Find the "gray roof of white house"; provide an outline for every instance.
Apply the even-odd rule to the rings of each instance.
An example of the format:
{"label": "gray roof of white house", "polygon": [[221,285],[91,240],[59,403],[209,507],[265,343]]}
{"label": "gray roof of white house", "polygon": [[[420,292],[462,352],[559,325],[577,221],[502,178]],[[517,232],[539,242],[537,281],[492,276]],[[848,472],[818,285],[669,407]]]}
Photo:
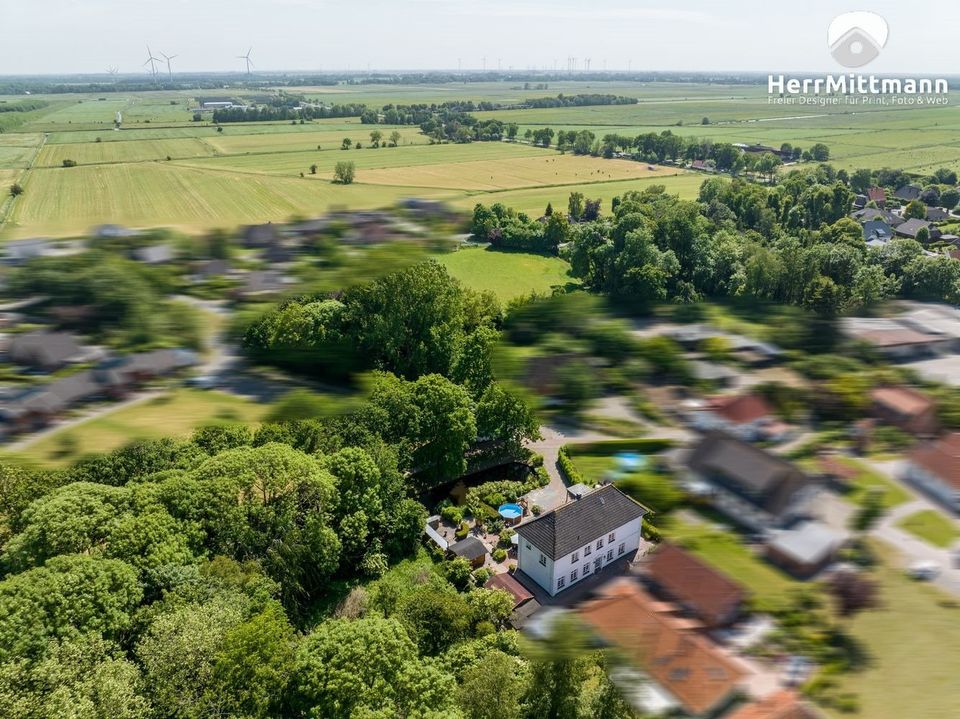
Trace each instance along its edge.
{"label": "gray roof of white house", "polygon": [[516,526],[517,534],[529,541],[545,554],[554,560],[567,555],[582,546],[646,514],[648,510],[612,485],[607,485],[587,494],[580,499],[561,506],[535,519]]}

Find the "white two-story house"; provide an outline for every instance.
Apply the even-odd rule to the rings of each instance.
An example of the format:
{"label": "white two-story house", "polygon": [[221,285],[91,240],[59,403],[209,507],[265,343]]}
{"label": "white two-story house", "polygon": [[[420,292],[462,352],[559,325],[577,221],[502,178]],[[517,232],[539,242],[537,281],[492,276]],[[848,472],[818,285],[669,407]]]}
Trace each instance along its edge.
{"label": "white two-story house", "polygon": [[640,545],[642,517],[649,511],[611,484],[587,494],[583,497],[517,526],[516,531],[519,537],[518,554],[518,568],[550,594],[554,595],[591,576],[612,562],[636,552]]}

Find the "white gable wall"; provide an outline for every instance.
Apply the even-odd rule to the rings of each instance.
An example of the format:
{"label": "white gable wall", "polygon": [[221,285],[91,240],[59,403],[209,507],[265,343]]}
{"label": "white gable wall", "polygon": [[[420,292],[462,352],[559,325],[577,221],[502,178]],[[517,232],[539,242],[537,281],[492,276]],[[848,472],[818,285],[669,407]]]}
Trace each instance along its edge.
{"label": "white gable wall", "polygon": [[[523,536],[519,538],[518,567],[552,596],[591,576],[600,569],[637,550],[641,539],[641,518],[637,518],[601,536],[597,536],[566,556],[553,560]],[[542,555],[545,559],[545,566],[539,562]],[[563,587],[559,586],[559,581],[563,577]],[[613,541],[609,540],[612,533]],[[598,549],[598,543],[603,544]]]}

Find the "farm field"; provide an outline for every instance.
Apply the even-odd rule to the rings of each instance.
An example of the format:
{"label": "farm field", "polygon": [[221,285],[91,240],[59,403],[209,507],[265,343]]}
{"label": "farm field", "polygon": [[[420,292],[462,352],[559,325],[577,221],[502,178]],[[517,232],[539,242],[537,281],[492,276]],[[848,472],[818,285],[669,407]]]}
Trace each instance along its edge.
{"label": "farm field", "polygon": [[453,253],[448,253],[435,257],[454,277],[470,288],[481,291],[491,291],[503,302],[534,292],[549,293],[554,286],[575,285],[578,281],[569,274],[569,264],[561,258],[522,253],[504,252],[469,246]]}
{"label": "farm field", "polygon": [[[163,91],[122,94],[33,96],[49,104],[40,110],[0,115],[0,182],[11,183],[9,170],[27,170],[22,180],[26,193],[11,204],[0,228],[0,238],[77,235],[100,223],[176,227],[188,233],[322,212],[331,207],[375,208],[405,196],[441,197],[468,211],[478,202],[502,202],[529,213],[540,213],[548,202],[563,204],[572,190],[603,201],[605,209],[614,196],[659,183],[685,199],[694,198],[705,176],[666,168],[649,171],[644,163],[567,155],[517,142],[430,145],[418,128],[363,125],[358,118],[335,118],[292,124],[288,122],[230,123],[219,129],[208,120],[192,121],[197,96],[241,99],[254,91],[216,90],[207,92]],[[365,104],[372,109],[390,103],[436,103],[455,100],[489,101],[508,105],[525,99],[579,93],[608,93],[639,98],[638,104],[474,112],[479,119],[495,118],[520,125],[520,132],[541,127],[630,135],[664,131],[727,142],[809,145],[824,141],[831,149],[831,161],[837,168],[896,167],[923,173],[945,165],[960,170],[960,114],[955,107],[843,106],[805,106],[768,104],[765,86],[674,83],[641,83],[614,80],[552,83],[544,90],[506,81],[411,85],[345,85],[285,89],[316,101]],[[356,182],[349,187],[330,183],[334,165],[345,158],[357,164]],[[370,149],[369,134],[374,128],[387,136],[395,129],[402,134],[398,148]],[[338,150],[344,137],[364,143],[362,150]],[[121,131],[112,129],[117,111],[124,117]],[[62,168],[64,160],[73,160],[79,167]]]}
{"label": "farm field", "polygon": [[[31,171],[24,184],[25,194],[14,203],[5,223],[5,231],[8,238],[38,235],[67,236],[84,232],[106,221],[136,227],[169,226],[190,232],[199,232],[216,227],[232,227],[240,224],[285,220],[295,215],[321,214],[333,207],[361,208],[391,205],[411,192],[409,188],[375,187],[355,184],[344,187],[320,181],[174,166],[170,163],[130,163],[126,164],[85,166],[66,169],[43,169]],[[438,193],[420,192],[423,197]]]}
{"label": "farm field", "polygon": [[224,421],[258,422],[266,408],[238,397],[214,391],[178,389],[159,397],[112,411],[74,426],[58,430],[14,455],[17,459],[52,467],[66,466],[92,448],[99,452],[107,452],[137,439],[156,438],[169,436],[184,437],[197,427],[209,422]]}

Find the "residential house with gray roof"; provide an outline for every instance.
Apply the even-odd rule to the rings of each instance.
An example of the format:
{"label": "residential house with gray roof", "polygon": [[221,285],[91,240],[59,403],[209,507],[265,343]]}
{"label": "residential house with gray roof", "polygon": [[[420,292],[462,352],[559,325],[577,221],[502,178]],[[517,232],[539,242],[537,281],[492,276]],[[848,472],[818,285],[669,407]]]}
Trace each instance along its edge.
{"label": "residential house with gray roof", "polygon": [[591,576],[619,559],[634,555],[640,546],[642,518],[648,510],[614,486],[607,485],[516,527],[518,538],[518,570],[525,574],[552,596]]}

